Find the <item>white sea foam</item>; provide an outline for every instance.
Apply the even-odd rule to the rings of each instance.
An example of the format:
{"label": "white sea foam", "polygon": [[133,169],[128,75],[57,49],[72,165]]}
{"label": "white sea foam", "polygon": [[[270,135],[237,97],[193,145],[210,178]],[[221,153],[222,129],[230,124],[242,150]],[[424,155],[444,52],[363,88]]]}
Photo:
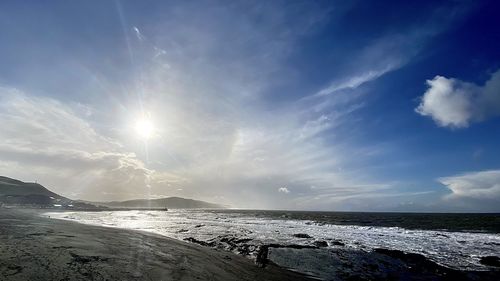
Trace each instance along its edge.
{"label": "white sea foam", "polygon": [[[53,212],[44,214],[54,218],[77,221],[82,223],[147,231],[178,239],[190,237],[205,241],[221,236],[230,235],[240,238],[250,238],[255,243],[271,243],[309,245],[316,240],[332,241],[332,239],[341,241],[348,247],[370,251],[375,248],[385,248],[421,254],[438,263],[452,268],[463,269],[486,270],[479,262],[481,256],[496,255],[500,252],[500,235],[487,233],[452,232],[425,230],[412,230],[396,227],[375,227],[348,225],[319,224],[312,221],[299,220],[276,219],[251,216],[239,213],[228,213],[208,212],[197,210],[169,210],[168,212],[158,211],[69,212]],[[306,233],[315,239],[298,238],[293,235],[298,233]]]}

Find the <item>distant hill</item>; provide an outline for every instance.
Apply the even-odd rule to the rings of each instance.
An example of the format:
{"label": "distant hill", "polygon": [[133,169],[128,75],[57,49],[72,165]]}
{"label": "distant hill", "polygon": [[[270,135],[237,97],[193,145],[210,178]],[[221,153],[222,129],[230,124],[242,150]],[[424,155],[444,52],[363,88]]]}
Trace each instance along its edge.
{"label": "distant hill", "polygon": [[91,204],[71,200],[71,199],[64,197],[49,190],[43,186],[37,183],[24,182],[14,179],[2,176],[0,176],[0,203],[8,205],[17,205],[34,207],[53,208],[58,208],[89,209],[96,209],[97,207]]}
{"label": "distant hill", "polygon": [[49,190],[43,186],[37,183],[30,183],[24,182],[14,179],[2,176],[0,176],[0,195],[26,196],[31,195],[40,195],[55,198],[53,199],[58,199],[71,201],[70,199],[66,198],[55,193]]}
{"label": "distant hill", "polygon": [[167,197],[169,198],[151,199],[142,199],[123,201],[104,202],[98,203],[93,203],[96,204],[101,205],[109,207],[130,208],[161,208],[178,209],[201,208],[225,208],[224,206],[217,204],[196,200],[177,197]]}

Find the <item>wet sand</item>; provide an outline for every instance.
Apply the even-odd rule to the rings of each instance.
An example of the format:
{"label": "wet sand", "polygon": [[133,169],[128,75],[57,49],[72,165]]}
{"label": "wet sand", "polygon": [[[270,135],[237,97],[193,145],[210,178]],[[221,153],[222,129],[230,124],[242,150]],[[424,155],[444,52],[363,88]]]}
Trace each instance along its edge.
{"label": "wet sand", "polygon": [[112,228],[84,225],[71,222],[40,217],[33,211],[5,209],[0,209],[0,280],[8,281],[19,280],[185,280],[309,280],[304,276],[272,265],[260,269],[249,259],[230,253],[215,250],[149,233]]}

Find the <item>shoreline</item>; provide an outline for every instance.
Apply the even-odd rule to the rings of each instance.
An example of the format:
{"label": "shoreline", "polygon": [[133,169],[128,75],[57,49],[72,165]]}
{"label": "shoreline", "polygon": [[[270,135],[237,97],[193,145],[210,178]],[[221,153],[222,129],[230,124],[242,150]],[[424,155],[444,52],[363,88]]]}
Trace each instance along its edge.
{"label": "shoreline", "polygon": [[156,234],[124,229],[88,225],[38,216],[34,210],[0,209],[0,275],[4,281],[17,280],[313,280],[306,276],[271,264],[265,268],[260,268],[245,257],[177,240]]}
{"label": "shoreline", "polygon": [[[293,280],[468,280],[499,280],[500,272],[499,267],[490,267],[490,271],[455,270],[438,264],[420,254],[382,248],[377,248],[372,251],[357,250],[342,246],[327,249],[322,245],[307,246],[290,244],[263,244],[259,246],[237,236],[219,236],[213,240],[180,239],[150,232],[146,230],[136,230],[120,227],[85,224],[69,220],[47,217],[39,209],[0,209],[0,278],[7,281],[16,280]],[[250,247],[255,248],[256,252],[254,259],[249,258]]]}
{"label": "shoreline", "polygon": [[[386,247],[383,243],[371,250],[353,246],[357,241],[355,237],[348,238],[337,232],[326,235],[319,235],[310,229],[295,229],[287,231],[288,227],[282,228],[277,225],[273,229],[280,234],[271,240],[265,241],[259,238],[260,233],[258,228],[245,228],[238,227],[241,221],[231,219],[226,222],[226,217],[213,216],[211,221],[205,214],[200,217],[187,214],[174,212],[169,214],[168,219],[164,221],[157,215],[146,214],[137,217],[133,214],[134,219],[115,220],[114,215],[104,216],[104,222],[113,221],[112,227],[140,229],[145,226],[148,231],[154,231],[164,236],[201,245],[205,247],[235,253],[253,260],[261,266],[272,264],[325,280],[348,280],[353,278],[373,280],[399,280],[398,278],[445,280],[499,280],[500,274],[499,267],[491,267],[479,269],[449,267],[421,253],[415,252],[408,248]],[[226,231],[217,231],[221,227],[234,228],[242,232]],[[437,233],[441,239],[453,239],[445,235]],[[142,220],[148,221],[152,219],[157,223],[149,223],[141,224]],[[250,223],[254,218],[248,218],[243,223]],[[97,219],[94,225],[101,225]],[[164,230],[159,229],[160,224],[164,226]],[[376,232],[371,235],[378,235],[376,230],[369,230]]]}

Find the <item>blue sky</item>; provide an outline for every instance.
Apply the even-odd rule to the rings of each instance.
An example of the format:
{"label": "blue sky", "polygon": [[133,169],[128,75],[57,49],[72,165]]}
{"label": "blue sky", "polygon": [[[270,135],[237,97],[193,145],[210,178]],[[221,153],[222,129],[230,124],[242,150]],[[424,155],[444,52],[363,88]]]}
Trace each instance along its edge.
{"label": "blue sky", "polygon": [[498,212],[500,203],[500,42],[497,1],[419,1],[411,4],[401,1],[153,1],[50,1],[3,1],[0,5],[0,131],[0,174],[30,181],[36,180],[65,196],[91,200],[116,200],[147,197],[182,196],[227,204],[234,207],[320,210]]}

